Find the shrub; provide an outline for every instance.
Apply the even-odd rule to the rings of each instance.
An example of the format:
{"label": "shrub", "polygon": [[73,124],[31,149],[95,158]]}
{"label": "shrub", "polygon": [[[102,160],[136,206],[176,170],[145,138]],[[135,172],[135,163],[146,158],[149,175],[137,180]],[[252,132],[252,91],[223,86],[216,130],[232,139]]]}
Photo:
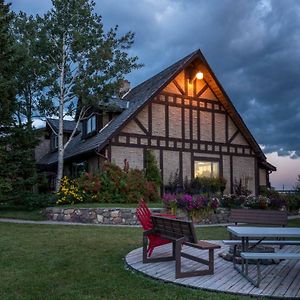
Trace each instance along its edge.
{"label": "shrub", "polygon": [[291,211],[298,211],[300,208],[300,194],[296,194],[298,193],[294,194],[288,194],[282,195],[283,199],[284,199],[288,210]]}
{"label": "shrub", "polygon": [[245,201],[244,206],[247,207],[257,209],[265,209],[269,207],[270,203],[270,199],[264,196],[257,196],[259,197],[252,196],[248,196]]}
{"label": "shrub", "polygon": [[166,193],[182,193],[183,191],[183,187],[181,186],[179,174],[179,170],[178,169],[174,172],[175,173],[171,172],[169,178],[168,183],[164,188]]}
{"label": "shrub", "polygon": [[225,189],[226,185],[226,179],[222,178],[223,177],[217,178],[201,177],[197,177],[191,180],[189,186],[187,183],[187,188],[189,192],[190,193],[195,195],[196,194],[205,194],[209,196],[214,195],[218,193],[223,193]]}
{"label": "shrub", "polygon": [[227,208],[239,208],[243,206],[246,199],[246,196],[240,195],[231,194],[227,195],[223,195],[221,199],[221,206]]}
{"label": "shrub", "polygon": [[233,187],[234,194],[238,195],[249,196],[251,193],[251,191],[247,189],[247,187],[242,184],[242,180],[240,179],[238,182],[235,178],[234,182]]}
{"label": "shrub", "polygon": [[177,201],[176,194],[173,194],[167,193],[163,195],[162,200],[165,207],[169,209],[173,209],[173,210],[177,208]]}
{"label": "shrub", "polygon": [[45,194],[31,193],[27,193],[23,194],[22,200],[18,200],[18,205],[15,207],[21,208],[27,210],[33,210],[41,208],[44,208],[48,206],[54,205],[56,201],[56,199],[54,195]]}
{"label": "shrub", "polygon": [[281,198],[269,198],[261,195],[257,197],[253,196],[249,196],[247,197],[245,202],[244,205],[246,207],[257,209],[276,209],[278,210],[283,208],[286,207],[286,201],[285,201]]}
{"label": "shrub", "polygon": [[159,188],[162,183],[162,180],[160,170],[157,164],[156,158],[151,150],[146,150],[145,161],[146,166],[145,169],[145,177],[148,181],[152,182]]}
{"label": "shrub", "polygon": [[106,163],[103,168],[103,172],[94,174],[85,173],[78,179],[72,180],[66,177],[63,178],[60,190],[57,195],[58,197],[57,204],[73,204],[83,202],[117,203],[138,203],[141,197],[148,201],[157,201],[159,197],[158,189],[155,183],[147,180],[143,171],[134,169],[124,171],[119,167],[110,163]]}
{"label": "shrub", "polygon": [[209,198],[203,195],[178,194],[165,194],[162,199],[165,206],[174,210],[178,208],[186,212],[190,217],[194,216],[198,216],[202,214],[207,214],[212,211],[215,211],[219,206],[219,200],[216,198]]}
{"label": "shrub", "polygon": [[84,201],[88,199],[93,202],[99,202],[101,201],[100,196],[101,198],[100,191],[101,187],[101,183],[100,176],[96,174],[95,175],[87,173],[83,173],[77,182],[78,184],[79,191],[83,192],[82,193],[83,199]]}
{"label": "shrub", "polygon": [[274,189],[275,188],[260,187],[259,192],[260,195],[270,198],[283,198],[284,195],[281,194]]}
{"label": "shrub", "polygon": [[62,178],[60,188],[58,194],[57,192],[57,197],[58,199],[56,203],[59,204],[71,204],[80,203],[84,201],[84,194],[85,192],[80,190],[78,184],[78,182],[74,179],[70,179],[66,176]]}

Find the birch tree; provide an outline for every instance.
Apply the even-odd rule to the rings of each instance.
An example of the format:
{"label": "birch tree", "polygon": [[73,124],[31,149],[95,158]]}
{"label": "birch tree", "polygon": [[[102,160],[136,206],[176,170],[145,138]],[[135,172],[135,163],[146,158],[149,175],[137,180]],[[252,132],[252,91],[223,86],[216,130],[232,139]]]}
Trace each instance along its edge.
{"label": "birch tree", "polygon": [[[112,28],[105,32],[101,16],[95,13],[95,2],[88,0],[52,0],[53,8],[42,16],[37,16],[36,21],[38,25],[38,42],[36,50],[39,54],[40,62],[49,68],[49,72],[44,79],[47,87],[40,98],[40,107],[46,107],[59,118],[58,141],[58,160],[56,189],[58,190],[63,173],[64,156],[65,150],[74,136],[79,124],[87,109],[92,106],[96,106],[109,99],[120,86],[125,74],[141,66],[136,56],[131,56],[127,53],[134,41],[134,35],[131,31],[124,35],[118,36],[118,26]],[[74,116],[78,99],[81,99],[77,122],[73,132],[67,142],[63,144],[63,120],[68,115]]]}

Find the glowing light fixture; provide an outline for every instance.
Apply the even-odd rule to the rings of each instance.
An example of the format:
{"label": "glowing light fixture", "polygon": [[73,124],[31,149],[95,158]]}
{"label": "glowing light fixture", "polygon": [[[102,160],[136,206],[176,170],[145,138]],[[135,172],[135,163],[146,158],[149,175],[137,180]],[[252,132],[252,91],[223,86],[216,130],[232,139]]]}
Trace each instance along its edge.
{"label": "glowing light fixture", "polygon": [[200,80],[202,80],[204,76],[202,72],[201,73],[200,71],[196,73],[196,78]]}

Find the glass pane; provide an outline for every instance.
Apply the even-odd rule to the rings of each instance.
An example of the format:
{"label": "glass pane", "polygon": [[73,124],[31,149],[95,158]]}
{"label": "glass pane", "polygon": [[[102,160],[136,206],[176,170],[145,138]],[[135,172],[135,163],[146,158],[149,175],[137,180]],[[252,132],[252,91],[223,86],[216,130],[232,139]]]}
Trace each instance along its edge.
{"label": "glass pane", "polygon": [[194,166],[194,172],[195,172],[194,176],[197,177],[210,177],[208,178],[215,177],[219,177],[219,162],[195,161]]}
{"label": "glass pane", "polygon": [[195,164],[195,177],[211,177],[211,162],[196,161]]}
{"label": "glass pane", "polygon": [[212,165],[212,171],[213,169],[212,173],[212,177],[216,177],[215,178],[219,177],[219,163],[217,162],[213,162]]}
{"label": "glass pane", "polygon": [[91,130],[91,131],[95,131],[96,129],[96,116],[94,116],[90,119],[92,119]]}
{"label": "glass pane", "polygon": [[87,121],[87,133],[90,133],[91,131],[91,119],[90,117]]}

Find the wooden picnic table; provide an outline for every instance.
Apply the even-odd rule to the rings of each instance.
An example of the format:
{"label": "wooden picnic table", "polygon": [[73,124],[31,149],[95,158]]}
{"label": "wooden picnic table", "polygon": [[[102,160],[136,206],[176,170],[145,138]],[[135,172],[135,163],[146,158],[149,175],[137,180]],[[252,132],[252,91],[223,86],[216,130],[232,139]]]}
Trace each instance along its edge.
{"label": "wooden picnic table", "polygon": [[[300,228],[292,227],[248,227],[228,226],[227,229],[229,232],[237,237],[241,238],[242,251],[241,254],[242,268],[237,267],[236,262],[236,247],[238,244],[238,240],[234,247],[233,260],[234,268],[250,281],[253,284],[258,287],[260,283],[261,279],[260,269],[259,264],[260,260],[267,259],[296,259],[300,260],[300,254],[290,253],[255,253],[255,246],[260,244],[267,238],[300,238]],[[248,276],[248,259],[253,259],[257,261],[257,275],[258,277],[256,282]],[[300,245],[299,241],[292,241],[288,240],[284,241],[273,240],[275,241],[267,241],[271,244],[290,245]],[[248,240],[251,238],[256,238],[255,244]]]}

